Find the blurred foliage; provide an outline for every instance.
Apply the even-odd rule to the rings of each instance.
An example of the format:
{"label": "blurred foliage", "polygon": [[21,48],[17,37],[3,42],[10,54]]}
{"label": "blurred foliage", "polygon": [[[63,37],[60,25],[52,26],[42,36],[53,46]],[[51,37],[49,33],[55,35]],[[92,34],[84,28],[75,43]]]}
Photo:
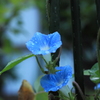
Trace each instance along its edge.
{"label": "blurred foliage", "polygon": [[[6,36],[6,32],[12,20],[16,17],[17,19],[16,18],[17,26],[19,27],[13,28],[12,26],[11,30],[13,33],[14,34],[19,34],[22,29],[20,27],[23,23],[21,19],[19,14],[22,9],[25,9],[29,7],[36,6],[37,6],[40,11],[41,14],[42,30],[44,33],[48,31],[49,30],[48,23],[46,5],[46,0],[1,0],[0,3],[0,71],[5,66],[5,62],[3,61],[4,57],[8,54],[12,54],[12,52],[16,52],[20,50],[19,48],[15,48],[13,47],[11,42]],[[96,40],[98,28],[97,25],[95,1],[93,0],[81,0],[80,3],[81,22],[82,30],[82,41],[83,59],[83,67],[86,69],[91,67],[96,61]],[[63,42],[63,47],[67,49],[71,50],[73,46],[72,43],[72,34],[71,17],[70,0],[61,0],[60,5],[60,30],[59,32],[61,33]],[[8,75],[13,78],[13,77],[15,78],[16,77],[13,72],[13,70],[7,72],[0,77],[0,89],[2,89],[4,82],[4,80]],[[88,78],[87,83],[87,85],[91,83],[90,82]]]}
{"label": "blurred foliage", "polygon": [[[23,31],[21,27],[23,23],[21,19],[20,18],[20,11],[27,8],[32,6],[34,5],[33,2],[34,4],[33,0],[27,0],[29,1],[25,0],[0,0],[0,70],[2,70],[5,66],[7,62],[5,59],[7,57],[10,55],[10,56],[14,54],[15,52],[18,53],[20,53],[18,52],[22,50],[19,48],[13,47],[12,42],[11,44],[11,40],[9,40],[9,39],[6,34],[7,34],[7,31],[9,28],[13,35],[14,34],[20,34],[21,32],[22,31]],[[4,85],[5,81],[6,78],[17,79],[17,77],[14,72],[15,72],[13,68],[12,70],[8,71],[5,73],[1,75],[0,80],[0,96],[4,95],[2,93],[2,89]],[[16,16],[16,25],[19,27],[10,27],[11,22]],[[9,58],[8,60],[10,60]]]}

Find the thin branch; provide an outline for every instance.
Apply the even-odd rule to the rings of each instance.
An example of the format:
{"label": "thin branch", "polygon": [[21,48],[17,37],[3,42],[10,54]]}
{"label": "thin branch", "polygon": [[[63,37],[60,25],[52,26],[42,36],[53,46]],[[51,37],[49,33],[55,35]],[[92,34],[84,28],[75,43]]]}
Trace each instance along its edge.
{"label": "thin branch", "polygon": [[40,68],[43,73],[45,73],[45,72],[42,67],[39,61],[37,56],[35,56],[35,57]]}
{"label": "thin branch", "polygon": [[75,87],[75,89],[76,87],[79,92],[82,98],[82,100],[85,100],[85,97],[80,87],[77,82],[74,81],[73,84]]}

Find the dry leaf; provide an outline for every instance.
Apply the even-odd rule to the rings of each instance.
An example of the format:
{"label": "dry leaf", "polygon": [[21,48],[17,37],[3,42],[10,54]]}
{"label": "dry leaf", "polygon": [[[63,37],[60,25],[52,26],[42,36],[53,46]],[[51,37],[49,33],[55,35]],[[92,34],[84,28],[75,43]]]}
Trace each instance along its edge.
{"label": "dry leaf", "polygon": [[22,84],[18,92],[18,100],[34,100],[35,96],[35,94],[32,88],[32,86],[27,82],[29,81],[23,80]]}

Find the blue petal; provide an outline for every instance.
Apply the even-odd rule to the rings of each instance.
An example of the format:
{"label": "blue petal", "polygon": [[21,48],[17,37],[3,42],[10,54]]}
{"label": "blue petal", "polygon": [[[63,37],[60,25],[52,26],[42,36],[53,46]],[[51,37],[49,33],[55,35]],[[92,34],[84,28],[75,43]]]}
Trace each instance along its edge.
{"label": "blue petal", "polygon": [[51,91],[57,91],[58,90],[67,84],[69,80],[72,76],[72,68],[69,66],[64,66],[62,67],[56,67],[57,70],[61,70],[59,71],[58,71],[54,74],[49,74],[42,77],[40,81],[41,85],[44,89],[46,92]]}
{"label": "blue petal", "polygon": [[95,90],[100,89],[100,83],[98,84],[94,87]]}
{"label": "blue petal", "polygon": [[60,34],[57,32],[52,33],[54,34],[50,34],[46,35],[39,32],[36,32],[31,40],[26,43],[27,48],[34,54],[37,55],[37,54],[41,54],[46,55],[44,54],[52,53],[56,52],[56,51],[62,44]]}
{"label": "blue petal", "polygon": [[50,36],[50,40],[49,44],[50,46],[50,50],[49,51],[53,53],[62,45],[62,43],[60,35],[58,32],[53,32],[55,33],[48,35]]}

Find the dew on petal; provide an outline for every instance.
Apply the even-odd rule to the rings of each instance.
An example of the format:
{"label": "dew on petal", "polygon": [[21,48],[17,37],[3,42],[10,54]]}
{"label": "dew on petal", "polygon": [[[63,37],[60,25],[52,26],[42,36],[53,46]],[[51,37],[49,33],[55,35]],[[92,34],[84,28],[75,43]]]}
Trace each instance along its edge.
{"label": "dew on petal", "polygon": [[49,50],[49,46],[43,46],[45,47],[41,47],[41,50]]}
{"label": "dew on petal", "polygon": [[[38,55],[39,54],[45,55],[46,54],[51,53],[55,53],[56,51],[62,44],[60,37],[60,34],[57,32],[55,32],[51,34],[46,35],[39,32],[36,32],[31,40],[26,43],[27,48],[34,54]],[[58,36],[58,40],[57,38]]]}
{"label": "dew on petal", "polygon": [[[63,67],[54,67],[58,70],[61,70],[59,71],[58,71],[54,74],[49,74],[42,77],[40,81],[41,85],[44,89],[46,92],[51,91],[56,91],[60,89],[61,88],[66,85],[72,76],[72,68],[69,66],[65,66]],[[71,74],[66,74],[69,73]]]}

